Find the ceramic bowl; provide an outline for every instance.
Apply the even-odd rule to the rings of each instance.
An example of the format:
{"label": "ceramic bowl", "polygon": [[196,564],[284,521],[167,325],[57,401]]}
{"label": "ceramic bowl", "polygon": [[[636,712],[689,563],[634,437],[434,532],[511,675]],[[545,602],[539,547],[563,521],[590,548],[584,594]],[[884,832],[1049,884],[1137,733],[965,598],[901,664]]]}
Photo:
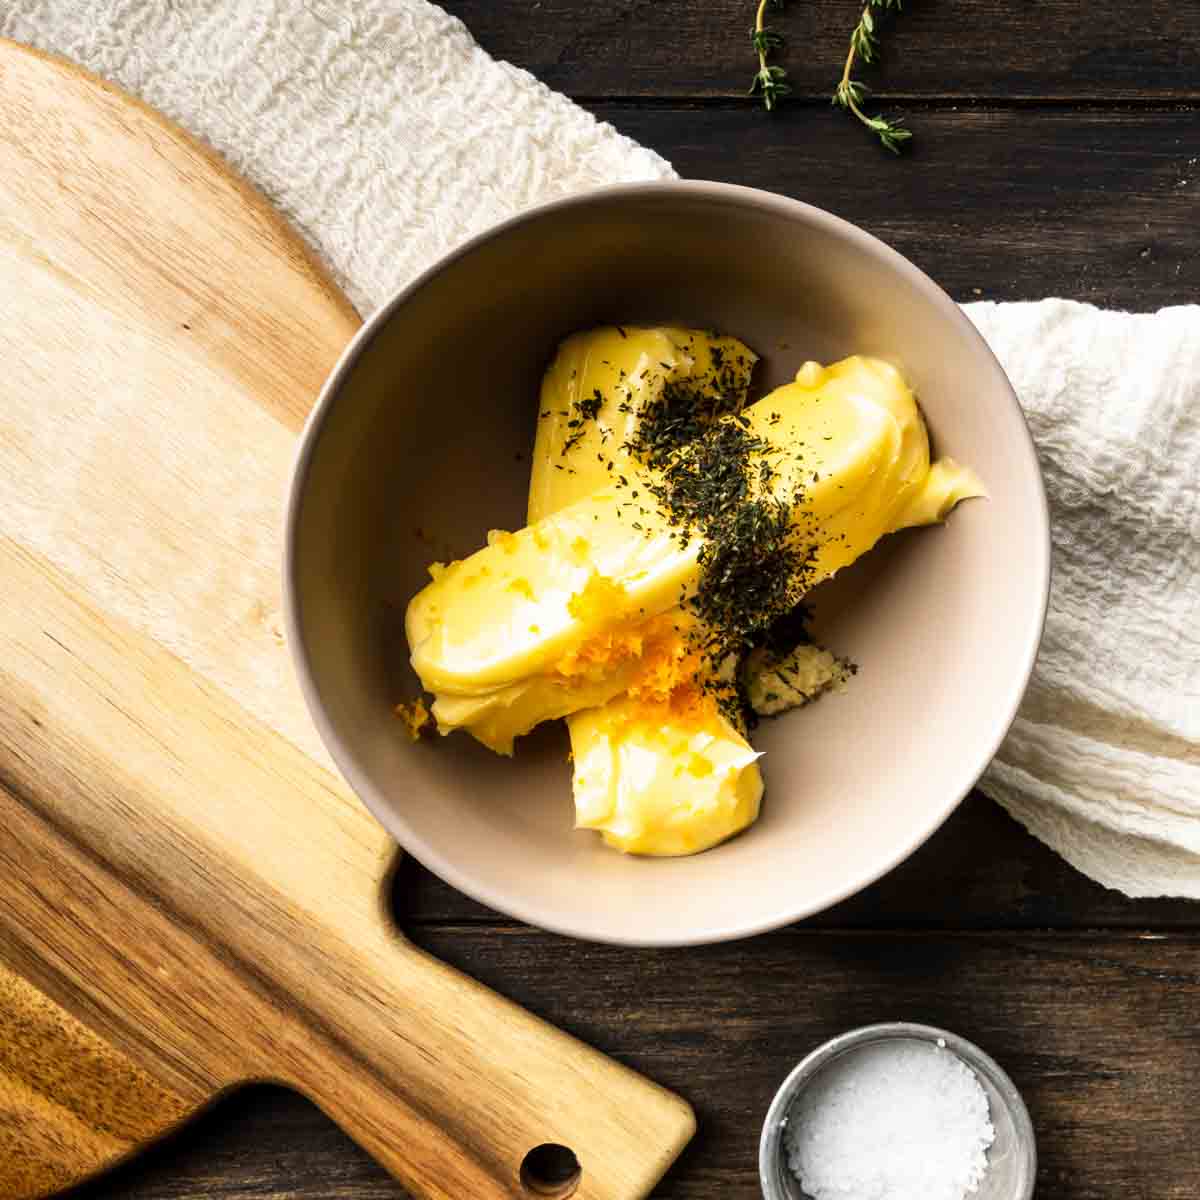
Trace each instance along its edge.
{"label": "ceramic bowl", "polygon": [[820,1046],[797,1065],[782,1084],[769,1109],[762,1132],[759,1156],[760,1178],[764,1200],[811,1200],[789,1167],[785,1132],[794,1115],[794,1105],[829,1065],[866,1048],[889,1042],[922,1042],[935,1045],[956,1056],[973,1071],[986,1096],[995,1138],[987,1151],[988,1170],[970,1200],[1032,1200],[1037,1172],[1036,1139],[1028,1111],[1016,1086],[999,1065],[975,1044],[957,1035],[938,1028],[907,1022],[888,1022],[854,1029]]}
{"label": "ceramic bowl", "polygon": [[[327,382],[302,437],[290,496],[285,569],[286,625],[306,698],[330,752],[354,789],[407,850],[454,886],[494,909],[550,930],[601,941],[659,945],[701,943],[753,934],[815,913],[871,883],[922,844],[967,793],[999,746],[1027,683],[1042,630],[1050,570],[1047,509],[1035,452],[1012,388],[987,346],[955,304],[911,263],[860,229],[801,202],[735,186],[683,182],[611,188],[530,211],[461,247],[384,305],[355,338]],[[596,834],[574,830],[566,732],[550,726],[523,740],[513,761],[496,757],[464,734],[411,744],[392,707],[418,693],[402,631],[405,604],[427,579],[426,565],[478,549],[490,528],[518,528],[523,518],[540,377],[561,337],[592,324],[670,321],[733,332],[762,354],[759,387],[777,386],[808,359],[828,361],[853,353],[883,356],[901,366],[920,397],[936,451],[976,468],[991,496],[962,505],[944,526],[894,535],[816,595],[818,634],[861,667],[848,689],[758,728],[766,789],[761,819],[746,833],[700,856],[678,859],[627,858],[603,846]]]}

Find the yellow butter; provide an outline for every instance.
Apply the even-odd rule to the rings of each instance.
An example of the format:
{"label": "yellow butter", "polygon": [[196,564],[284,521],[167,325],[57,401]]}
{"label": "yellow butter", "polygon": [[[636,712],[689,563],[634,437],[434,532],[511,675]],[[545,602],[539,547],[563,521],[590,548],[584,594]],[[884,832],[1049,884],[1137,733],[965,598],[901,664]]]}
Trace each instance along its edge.
{"label": "yellow butter", "polygon": [[[701,539],[695,535],[681,546],[674,527],[652,498],[653,473],[630,462],[622,474],[625,486],[610,485],[445,568],[410,604],[406,622],[414,669],[429,692],[478,695],[540,675],[609,627],[635,625],[667,611],[695,592]],[[916,520],[936,520],[965,493],[979,494],[973,480],[955,479],[949,466],[931,475],[927,434],[914,398],[898,371],[884,362],[855,357],[826,368],[804,369],[805,380],[781,387],[745,411],[750,430],[769,442],[774,494],[794,507],[796,540],[814,549],[810,587],[867,551],[887,532]],[[581,608],[577,599],[599,579],[613,598],[605,611]],[[573,548],[582,540],[589,547],[586,557]]]}
{"label": "yellow butter", "polygon": [[628,853],[661,856],[687,855],[705,850],[746,828],[758,815],[763,786],[756,754],[742,736],[713,708],[700,722],[676,722],[664,706],[649,706],[625,697],[577,714],[569,721],[574,765],[573,780],[577,827],[599,831],[607,845]]}
{"label": "yellow butter", "polygon": [[[573,784],[578,827],[599,830],[607,844],[625,852],[652,855],[685,855],[705,850],[745,829],[757,818],[763,787],[758,758],[745,738],[710,706],[704,728],[696,731],[689,720],[677,720],[668,705],[650,711],[622,696],[597,709],[581,711],[567,718],[575,765]],[[837,444],[846,452],[839,465],[832,454],[817,455],[845,488],[872,471],[879,477],[857,488],[854,504],[818,515],[814,506],[807,511],[828,530],[828,545],[822,555],[822,570],[831,573],[874,543],[883,531],[940,519],[959,499],[983,491],[976,478],[949,460],[929,466],[928,441],[914,402],[894,368],[867,360],[848,360],[827,370],[814,363],[801,368],[796,383],[772,396],[778,407],[760,405],[750,414],[756,430],[762,432],[763,413],[771,437],[791,446],[819,436],[822,446]],[[806,691],[752,674],[751,700],[760,712],[776,712],[820,690],[818,679],[805,679]],[[854,399],[859,392],[870,392],[871,402],[890,414],[894,426],[889,453],[872,455],[858,451],[872,423]],[[828,405],[825,423],[798,423],[803,393],[821,392],[809,401]],[[838,663],[827,651],[817,651],[832,680]],[[804,456],[803,469],[809,469],[813,458]],[[754,697],[756,682],[764,695]]]}
{"label": "yellow butter", "polygon": [[[671,608],[696,583],[698,539],[681,549],[670,522],[658,511],[648,492],[639,493],[644,505],[628,498],[638,488],[607,488],[449,566],[410,602],[406,622],[413,666],[427,691],[477,695],[552,670],[558,660],[582,651],[589,639],[614,627],[643,622]],[[588,542],[588,557],[583,560],[571,547],[579,538]],[[604,590],[605,604],[585,604],[588,592]]]}
{"label": "yellow butter", "polygon": [[[573,785],[577,827],[597,830],[609,846],[632,854],[663,855],[694,854],[734,835],[756,819],[763,783],[753,748],[707,698],[697,705],[702,717],[681,719],[668,702],[649,703],[626,696],[623,685],[599,708],[586,707],[567,717],[574,764]],[[624,444],[637,434],[637,416],[644,404],[658,402],[670,386],[723,387],[732,393],[734,411],[743,407],[757,356],[741,342],[689,329],[602,329],[574,335],[563,344],[543,383],[538,437],[531,467],[529,515],[531,522],[580,500],[610,482],[611,470],[624,470],[630,458]],[[474,736],[490,745],[528,724],[541,700],[518,684],[511,708],[472,715],[458,709]],[[561,418],[578,396],[596,388],[604,400],[585,440]],[[657,370],[670,364],[670,375]]]}
{"label": "yellow butter", "polygon": [[563,341],[543,379],[529,490],[527,518],[529,525],[611,484],[613,472],[623,472],[629,461],[628,442],[636,435],[645,406],[687,399],[705,407],[721,403],[729,410],[742,410],[758,356],[737,338],[678,327],[655,328],[608,326],[574,334]]}
{"label": "yellow butter", "polygon": [[[436,698],[432,711],[443,733],[462,727],[499,753],[511,753],[514,739],[544,720],[566,716],[572,740],[578,825],[600,831],[608,844],[629,853],[668,855],[695,853],[731,836],[756,819],[763,789],[756,754],[745,739],[694,686],[690,642],[697,619],[681,604],[700,581],[698,536],[681,545],[676,530],[651,497],[656,476],[631,458],[625,444],[636,434],[637,413],[676,386],[702,388],[724,369],[723,387],[745,391],[755,356],[738,341],[675,328],[649,330],[609,327],[566,339],[544,379],[529,498],[530,525],[514,533],[493,532],[484,550],[440,570],[410,605],[406,625],[415,669]],[[793,506],[794,537],[813,554],[808,586],[836,572],[893,529],[940,520],[959,499],[984,493],[976,476],[948,459],[930,465],[928,437],[914,397],[895,367],[855,356],[828,367],[806,363],[795,379],[744,412],[750,431],[768,443],[772,493]],[[683,716],[676,702],[691,681],[695,695]]]}

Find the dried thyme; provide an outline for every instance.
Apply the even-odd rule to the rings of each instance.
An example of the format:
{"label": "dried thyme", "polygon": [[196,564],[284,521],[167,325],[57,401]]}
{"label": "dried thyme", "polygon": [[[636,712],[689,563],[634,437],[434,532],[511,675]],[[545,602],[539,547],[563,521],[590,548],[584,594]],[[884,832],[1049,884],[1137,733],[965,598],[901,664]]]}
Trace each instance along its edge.
{"label": "dried thyme", "polygon": [[563,457],[580,442],[586,432],[587,425],[596,419],[604,403],[604,396],[598,388],[593,391],[592,395],[583,399],[574,401],[572,407],[574,415],[569,417],[566,423],[571,432],[564,442],[560,453]]}
{"label": "dried thyme", "polygon": [[807,587],[815,548],[796,536],[797,507],[804,499],[798,491],[785,501],[775,493],[776,474],[771,459],[782,452],[749,428],[749,422],[727,418],[710,425],[695,438],[669,446],[663,443],[677,428],[667,422],[659,439],[650,442],[642,460],[655,469],[648,487],[678,532],[679,545],[686,546],[693,535],[702,539],[698,557],[699,577],[696,589],[684,602],[702,621],[707,637],[702,649],[712,668],[704,685],[728,716],[742,723],[752,719],[737,675],[719,671],[723,661],[762,641],[773,622],[792,609]]}

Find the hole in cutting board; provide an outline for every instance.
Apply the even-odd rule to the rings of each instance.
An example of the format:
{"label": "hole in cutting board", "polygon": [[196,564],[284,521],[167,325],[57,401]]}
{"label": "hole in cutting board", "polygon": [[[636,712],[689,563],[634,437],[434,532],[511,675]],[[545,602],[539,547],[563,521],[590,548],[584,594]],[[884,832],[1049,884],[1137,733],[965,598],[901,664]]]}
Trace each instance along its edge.
{"label": "hole in cutting board", "polygon": [[568,1147],[555,1143],[544,1143],[529,1150],[522,1162],[520,1170],[520,1180],[525,1189],[535,1196],[563,1200],[573,1195],[577,1189],[582,1175],[581,1167],[575,1153]]}

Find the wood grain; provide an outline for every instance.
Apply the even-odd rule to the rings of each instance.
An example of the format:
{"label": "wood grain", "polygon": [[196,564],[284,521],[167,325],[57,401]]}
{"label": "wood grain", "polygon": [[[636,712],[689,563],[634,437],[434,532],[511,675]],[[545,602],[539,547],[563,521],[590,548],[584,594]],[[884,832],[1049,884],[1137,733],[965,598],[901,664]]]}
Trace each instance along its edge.
{"label": "wood grain", "polygon": [[[479,928],[445,927],[420,933],[427,948],[507,986],[540,1011],[568,1017],[571,1030],[686,1093],[701,1117],[701,1132],[654,1194],[660,1200],[758,1200],[755,1149],[766,1105],[790,1066],[820,1040],[856,1024],[898,1017],[938,1022],[979,1042],[1012,1074],[1032,1111],[1041,1158],[1037,1196],[1053,1200],[1194,1200],[1200,1181],[1200,1146],[1194,1136],[1195,1079],[1200,1068],[1200,1037],[1193,1017],[1200,1002],[1200,939],[1193,935],[922,932],[907,935],[790,930],[730,946],[660,952],[589,946],[513,927]],[[84,1200],[255,1200],[262,1196],[398,1200],[404,1194],[311,1109],[288,1095],[262,1090],[223,1104],[182,1141],[81,1194]]]}
{"label": "wood grain", "polygon": [[[978,796],[902,869],[819,921],[741,946],[658,954],[580,946],[511,925],[452,893],[413,863],[402,864],[397,908],[419,942],[695,1100],[703,1132],[655,1193],[662,1200],[756,1200],[753,1156],[765,1100],[793,1057],[830,1032],[889,1014],[941,1020],[990,1048],[1019,1080],[1034,1111],[1043,1163],[1038,1196],[1062,1200],[1192,1200],[1200,1191],[1194,1127],[1197,942],[1193,933],[1200,909],[1182,902],[1129,900],[1088,883]],[[872,80],[918,131],[915,157],[892,163],[823,100],[854,11],[840,0],[807,0],[779,18],[791,41],[786,60],[801,101],[772,122],[745,101],[748,17],[744,1],[544,0],[533,6],[442,0],[489,49],[590,103],[597,114],[666,153],[685,174],[757,184],[808,199],[864,223],[898,246],[962,300],[1066,295],[1140,310],[1196,300],[1200,69],[1196,1],[1052,0],[1016,5],[995,0],[914,0],[889,36],[887,60]],[[85,1200],[398,1200],[405,1192],[304,1098],[278,1088],[256,1087],[222,1101],[169,1142],[76,1193]]]}
{"label": "wood grain", "polygon": [[787,108],[773,120],[751,109],[599,103],[588,106],[601,118],[665,155],[683,176],[741,183],[783,193],[828,209],[870,230],[907,255],[959,300],[1018,300],[1063,295],[1105,306],[1145,311],[1170,304],[1192,302],[1200,292],[1200,255],[1196,251],[1195,229],[1200,225],[1200,113],[1191,110],[1111,111],[1040,109],[1017,112],[970,108],[913,112],[918,135],[911,155],[897,160],[869,142],[867,135],[830,106]]}
{"label": "wood grain", "polygon": [[[988,934],[808,932],[801,927],[741,944],[665,953],[611,950],[511,932],[482,934],[446,929],[420,939],[433,953],[470,965],[483,978],[520,979],[517,994],[537,1008],[572,1013],[569,1028],[683,1091],[696,1107],[703,1133],[658,1194],[665,1200],[754,1199],[756,1140],[771,1095],[791,1066],[819,1041],[855,1025],[890,1019],[928,1020],[976,1040],[1007,1068],[1028,1102],[1042,1150],[1038,1195],[1057,1200],[1192,1200],[1200,1186],[1200,1148],[1193,1135],[1194,1082],[1200,1069],[1200,1033],[1193,1018],[1200,1002],[1200,939],[1194,936]],[[535,959],[567,973],[556,991],[548,992],[548,969]]]}
{"label": "wood grain", "polygon": [[196,1103],[163,1086],[20,976],[0,964],[0,1150],[7,1160],[4,1177],[17,1196],[51,1192],[128,1155],[182,1119]]}
{"label": "wood grain", "polygon": [[[1009,103],[1031,100],[1175,101],[1200,99],[1200,44],[1196,37],[1197,7],[1194,1],[1152,0],[1134,5],[1128,0],[1047,0],[1018,4],[997,0],[913,0],[887,29],[883,64],[860,73],[882,96],[952,100],[970,97]],[[755,12],[753,0],[712,0],[704,4],[676,0],[543,0],[532,9],[515,11],[492,0],[449,0],[442,6],[461,18],[487,51],[529,69],[554,88],[588,99],[623,97],[743,100],[755,66],[748,33]],[[797,93],[792,102],[810,100],[826,103],[839,74],[858,8],[844,0],[808,0],[771,14],[770,25],[786,35],[788,45],[779,56]]]}
{"label": "wood grain", "polygon": [[693,1133],[688,1105],[436,961],[395,934],[384,903],[395,854],[391,841],[328,768],[292,679],[278,624],[279,533],[294,431],[357,322],[352,310],[270,209],[181,131],[72,67],[0,44],[0,340],[6,367],[0,383],[0,926],[0,1142],[0,1196],[24,1200],[108,1165],[242,1082],[269,1077],[304,1092],[421,1197],[524,1198],[519,1172],[524,1153],[546,1140],[572,1146],[584,1166],[577,1196],[599,1200],[643,1197]]}

